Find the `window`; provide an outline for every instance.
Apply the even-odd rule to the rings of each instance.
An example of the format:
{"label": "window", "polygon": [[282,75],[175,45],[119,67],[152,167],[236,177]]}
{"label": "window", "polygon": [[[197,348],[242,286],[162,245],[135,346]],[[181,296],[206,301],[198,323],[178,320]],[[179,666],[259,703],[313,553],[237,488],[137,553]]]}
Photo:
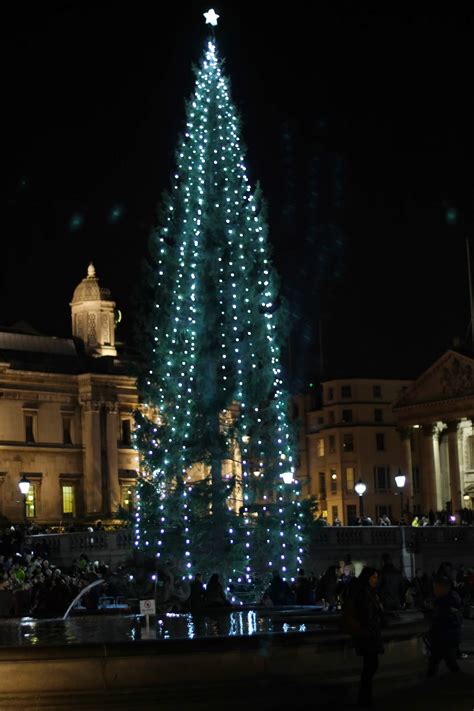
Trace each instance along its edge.
{"label": "window", "polygon": [[336,451],[336,440],[334,435],[330,435],[329,438],[329,452],[330,454],[334,454]]}
{"label": "window", "polygon": [[468,437],[468,465],[470,470],[474,470],[474,435],[472,435]]}
{"label": "window", "polygon": [[380,398],[382,397],[382,393],[381,386],[379,385],[374,385],[373,388],[373,394],[374,398]]}
{"label": "window", "polygon": [[354,467],[346,467],[345,469],[345,473],[346,491],[348,492],[352,492],[354,491],[355,479],[355,474]]}
{"label": "window", "polygon": [[349,398],[352,396],[351,393],[351,386],[349,385],[345,385],[341,387],[341,397],[344,398]]}
{"label": "window", "polygon": [[357,514],[357,506],[352,504],[346,506],[346,524],[350,526],[351,525],[355,525],[358,517]]}
{"label": "window", "polygon": [[71,430],[72,422],[72,417],[70,416],[63,415],[62,421],[63,425],[63,443],[69,445],[73,443],[72,440]]}
{"label": "window", "polygon": [[134,486],[131,484],[127,485],[121,485],[121,505],[124,510],[130,512],[134,511]]}
{"label": "window", "polygon": [[388,505],[377,505],[376,508],[376,523],[385,515],[389,517],[390,520],[392,516],[392,509],[391,505],[386,504]]}
{"label": "window", "polygon": [[318,417],[317,421],[319,425],[320,425],[324,424],[324,417]]}
{"label": "window", "polygon": [[352,423],[353,419],[353,415],[352,410],[348,409],[344,409],[343,411],[342,409],[342,421],[345,423]]}
{"label": "window", "polygon": [[414,466],[412,470],[413,480],[413,491],[417,493],[420,491],[420,475],[419,468],[418,466]]}
{"label": "window", "polygon": [[325,445],[324,438],[319,438],[317,441],[317,453],[318,457],[324,457],[325,455]]}
{"label": "window", "polygon": [[379,409],[375,409],[374,412],[374,421],[377,423],[381,423],[384,421],[383,416],[383,410]]}
{"label": "window", "polygon": [[346,452],[353,452],[354,450],[354,446],[353,435],[351,434],[344,434],[343,437],[343,451]]}
{"label": "window", "polygon": [[330,469],[330,491],[331,495],[336,495],[337,493],[337,475],[336,470],[332,469],[331,471]]}
{"label": "window", "polygon": [[35,443],[36,440],[35,435],[35,425],[36,415],[32,414],[25,414],[24,419],[25,417],[25,441],[28,443]]}
{"label": "window", "polygon": [[332,506],[332,516],[333,524],[337,518],[338,520],[338,506]]}
{"label": "window", "polygon": [[329,387],[328,390],[328,400],[330,401],[334,400],[334,389],[333,387]]}
{"label": "window", "polygon": [[62,485],[62,512],[65,517],[73,517],[75,514],[75,489],[73,484]]}
{"label": "window", "polygon": [[25,501],[26,509],[26,514],[27,518],[35,518],[36,514],[36,484],[30,482],[30,487],[27,495],[26,496],[26,503]]}
{"label": "window", "polygon": [[121,435],[122,444],[126,446],[131,446],[131,419],[121,419],[121,426],[122,430]]}
{"label": "window", "polygon": [[319,475],[319,491],[320,495],[324,498],[326,497],[326,476],[325,472],[320,472]]}
{"label": "window", "polygon": [[374,485],[376,490],[390,490],[389,471],[388,467],[374,467]]}
{"label": "window", "polygon": [[335,412],[332,410],[330,410],[328,414],[328,420],[329,424],[334,424],[335,422]]}
{"label": "window", "polygon": [[376,447],[377,451],[384,451],[385,449],[385,434],[383,433],[376,433]]}

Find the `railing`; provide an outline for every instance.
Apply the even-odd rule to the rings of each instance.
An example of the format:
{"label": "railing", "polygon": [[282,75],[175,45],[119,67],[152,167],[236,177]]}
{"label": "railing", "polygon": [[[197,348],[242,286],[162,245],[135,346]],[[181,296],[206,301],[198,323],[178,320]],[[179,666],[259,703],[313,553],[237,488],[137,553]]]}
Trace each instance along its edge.
{"label": "railing", "polygon": [[[381,527],[328,527],[316,528],[309,546],[315,550],[322,547],[332,547],[336,549],[343,549],[347,552],[358,551],[383,550],[387,552],[402,549],[404,540],[407,549],[419,551],[432,551],[436,549],[452,548],[463,549],[468,556],[474,548],[474,527],[463,527],[455,526],[414,528],[409,526],[402,528],[397,526]],[[132,554],[134,537],[132,529],[113,531],[101,531],[30,536],[27,540],[32,549],[46,543],[49,559],[54,562],[69,565],[82,553],[90,556],[95,554],[105,562],[116,563],[122,562]]]}

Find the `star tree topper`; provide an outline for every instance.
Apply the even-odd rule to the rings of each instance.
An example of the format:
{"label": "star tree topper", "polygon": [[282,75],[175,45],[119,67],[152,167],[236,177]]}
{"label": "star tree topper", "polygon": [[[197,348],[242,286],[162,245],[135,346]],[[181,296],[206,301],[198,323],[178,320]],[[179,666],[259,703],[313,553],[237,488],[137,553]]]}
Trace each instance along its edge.
{"label": "star tree topper", "polygon": [[212,26],[217,26],[217,22],[220,16],[219,15],[215,13],[214,9],[211,8],[210,10],[204,13],[203,14],[206,19],[206,24],[210,24]]}

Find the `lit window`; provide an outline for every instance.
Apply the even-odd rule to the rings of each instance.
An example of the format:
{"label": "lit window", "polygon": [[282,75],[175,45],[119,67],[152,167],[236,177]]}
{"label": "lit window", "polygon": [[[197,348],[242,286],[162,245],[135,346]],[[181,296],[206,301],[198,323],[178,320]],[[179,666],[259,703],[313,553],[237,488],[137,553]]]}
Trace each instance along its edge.
{"label": "lit window", "polygon": [[131,485],[121,485],[121,505],[124,510],[130,512],[134,511],[134,487]]}
{"label": "lit window", "polygon": [[75,491],[73,485],[62,485],[62,500],[63,516],[74,516],[75,512]]}
{"label": "lit window", "polygon": [[325,456],[325,443],[323,438],[319,438],[317,441],[317,454],[320,458]]}
{"label": "lit window", "polygon": [[26,514],[27,518],[34,518],[36,515],[36,486],[34,483],[30,483],[30,487],[25,501],[26,507]]}
{"label": "lit window", "polygon": [[345,472],[346,488],[347,492],[351,492],[354,490],[355,478],[354,468],[352,467],[346,467]]}

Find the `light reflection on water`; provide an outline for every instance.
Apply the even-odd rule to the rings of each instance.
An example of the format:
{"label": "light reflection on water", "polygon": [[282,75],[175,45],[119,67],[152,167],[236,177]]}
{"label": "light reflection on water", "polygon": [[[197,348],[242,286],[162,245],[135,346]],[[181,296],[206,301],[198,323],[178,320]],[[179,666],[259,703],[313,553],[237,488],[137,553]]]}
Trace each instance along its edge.
{"label": "light reflection on water", "polygon": [[151,619],[148,631],[143,617],[136,615],[100,617],[100,616],[71,617],[66,620],[59,619],[41,620],[30,618],[0,620],[0,647],[48,646],[58,644],[75,644],[125,642],[132,642],[147,639],[187,639],[223,636],[249,636],[261,633],[300,633],[312,629],[317,629],[318,625],[283,622],[279,620],[274,620],[269,616],[260,616],[258,612],[252,610],[213,612],[204,616],[194,616],[190,614],[160,614]]}

